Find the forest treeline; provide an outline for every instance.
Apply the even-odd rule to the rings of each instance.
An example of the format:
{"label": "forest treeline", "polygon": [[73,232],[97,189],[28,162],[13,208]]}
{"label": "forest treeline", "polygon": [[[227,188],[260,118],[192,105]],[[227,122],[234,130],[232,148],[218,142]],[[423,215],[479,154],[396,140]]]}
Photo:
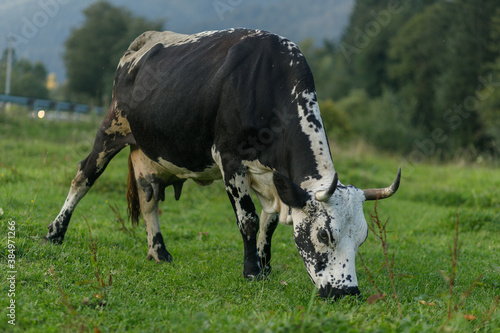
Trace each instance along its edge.
{"label": "forest treeline", "polygon": [[[323,120],[331,138],[337,141],[363,140],[378,148],[405,155],[417,162],[430,158],[458,158],[470,161],[500,157],[500,0],[355,0],[349,23],[339,40],[326,40],[318,47],[311,38],[299,44],[314,74]],[[85,21],[83,25],[72,32],[65,45],[64,61],[67,71],[67,82],[56,89],[48,92],[42,78],[48,74],[42,64],[32,64],[25,60],[14,58],[12,93],[34,97],[51,98],[105,106],[110,102],[114,73],[119,59],[132,40],[143,31],[164,29],[165,21],[153,21],[135,16],[128,10],[105,1],[97,1],[84,10]],[[1,61],[0,88],[3,92],[6,58],[5,51]]]}
{"label": "forest treeline", "polygon": [[311,40],[302,44],[302,48],[313,71],[323,116],[332,136],[338,140],[360,136],[370,143],[380,148],[408,155],[416,160],[432,158],[457,158],[471,160],[487,157],[498,157],[500,150],[500,2],[495,0],[453,0],[449,1],[423,0],[356,0],[348,25],[339,41],[324,41],[321,47],[315,48]]}

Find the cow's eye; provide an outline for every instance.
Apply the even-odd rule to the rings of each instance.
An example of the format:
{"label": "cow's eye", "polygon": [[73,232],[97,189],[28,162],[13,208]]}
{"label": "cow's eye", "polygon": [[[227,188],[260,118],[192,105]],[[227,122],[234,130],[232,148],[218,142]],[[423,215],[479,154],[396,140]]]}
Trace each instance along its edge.
{"label": "cow's eye", "polygon": [[326,229],[321,229],[318,234],[318,237],[321,242],[328,244],[329,242],[329,235]]}

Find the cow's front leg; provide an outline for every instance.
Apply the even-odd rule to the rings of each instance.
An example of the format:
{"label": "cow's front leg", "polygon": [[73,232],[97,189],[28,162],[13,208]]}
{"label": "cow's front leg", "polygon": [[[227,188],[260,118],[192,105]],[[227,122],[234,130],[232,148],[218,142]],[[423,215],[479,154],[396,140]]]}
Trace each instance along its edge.
{"label": "cow's front leg", "polygon": [[244,262],[243,277],[253,279],[262,277],[262,271],[261,260],[257,251],[257,235],[259,227],[259,218],[251,196],[250,188],[246,174],[243,170],[238,173],[235,173],[229,177],[225,176],[224,178],[226,189],[236,215],[237,223],[243,240],[244,248]]}
{"label": "cow's front leg", "polygon": [[260,229],[257,244],[258,254],[261,259],[261,262],[264,274],[268,275],[271,271],[271,267],[270,263],[271,259],[271,242],[272,236],[278,224],[278,214],[269,214],[263,211],[262,212],[260,218]]}

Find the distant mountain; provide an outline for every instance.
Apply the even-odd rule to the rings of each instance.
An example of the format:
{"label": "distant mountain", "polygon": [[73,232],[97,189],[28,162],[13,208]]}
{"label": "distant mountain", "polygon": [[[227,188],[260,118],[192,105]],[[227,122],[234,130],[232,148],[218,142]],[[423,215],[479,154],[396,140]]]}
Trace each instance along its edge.
{"label": "distant mountain", "polygon": [[[185,0],[172,0],[168,1],[156,0],[110,0],[113,4],[126,7],[136,16],[143,16],[149,19],[166,19],[165,29],[183,33],[192,33],[201,31],[239,27],[257,28],[274,32],[284,36],[296,42],[312,37],[318,45],[324,39],[337,39],[347,24],[354,0],[317,0],[308,2],[301,0]],[[0,0],[0,52],[7,48],[7,36],[11,35],[17,39],[14,43],[17,56],[43,62],[50,72],[54,72],[60,81],[65,79],[65,71],[62,56],[64,52],[64,43],[73,29],[82,25],[84,19],[82,11],[96,0]]]}

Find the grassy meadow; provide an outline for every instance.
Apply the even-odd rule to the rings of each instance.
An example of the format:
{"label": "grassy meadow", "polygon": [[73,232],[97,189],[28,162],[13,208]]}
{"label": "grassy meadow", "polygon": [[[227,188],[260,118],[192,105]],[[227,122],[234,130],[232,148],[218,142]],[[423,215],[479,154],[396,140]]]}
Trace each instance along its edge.
{"label": "grassy meadow", "polygon": [[[126,219],[125,198],[128,148],[118,155],[77,208],[62,245],[41,244],[47,225],[55,218],[65,198],[78,163],[90,152],[99,120],[95,118],[81,122],[60,122],[0,114],[0,215],[2,279],[0,283],[1,331],[14,332],[407,332],[500,332],[500,171],[492,166],[468,165],[461,163],[439,164],[430,160],[419,164],[411,164],[399,157],[375,152],[364,145],[331,143],[336,168],[343,183],[365,188],[386,186],[392,182],[398,167],[402,166],[402,180],[398,194],[377,204],[380,221],[387,222],[386,245],[388,259],[394,258],[392,279],[388,273],[382,245],[372,232],[359,250],[366,270],[358,257],[356,264],[361,297],[347,297],[335,302],[328,302],[319,298],[295,246],[291,227],[280,225],[273,239],[273,271],[267,280],[247,281],[242,278],[243,246],[232,209],[221,182],[205,187],[186,181],[180,201],[174,201],[173,187],[166,190],[167,200],[161,204],[161,225],[167,246],[174,259],[172,264],[160,264],[146,260],[147,244],[144,226],[132,227]],[[9,228],[14,226],[15,234],[10,243],[15,243],[15,295],[10,296],[9,265]],[[8,305],[15,299],[15,326],[9,324]],[[367,222],[374,211],[374,201],[364,205]],[[454,246],[457,217],[459,221],[458,245]],[[458,260],[453,264],[453,249],[458,250]]]}

